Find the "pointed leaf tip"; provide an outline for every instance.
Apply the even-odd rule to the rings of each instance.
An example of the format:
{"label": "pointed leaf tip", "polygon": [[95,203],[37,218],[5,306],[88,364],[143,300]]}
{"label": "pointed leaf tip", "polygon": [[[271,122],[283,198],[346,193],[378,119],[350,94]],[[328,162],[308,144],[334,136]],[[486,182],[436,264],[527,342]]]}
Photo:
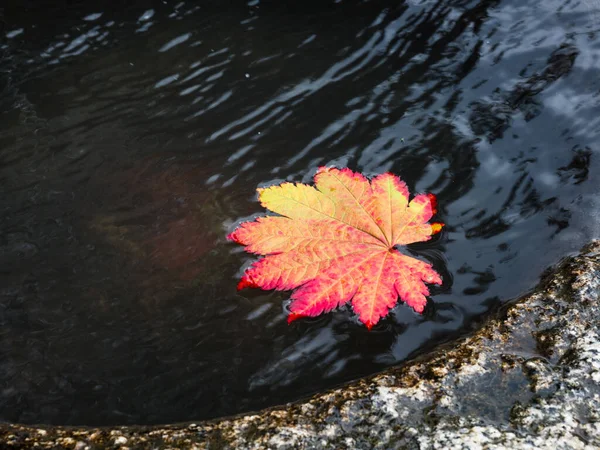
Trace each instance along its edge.
{"label": "pointed leaf tip", "polygon": [[237,286],[237,290],[239,291],[244,289],[245,288],[255,288],[259,287],[256,283],[250,280],[245,277],[243,277],[239,282]]}
{"label": "pointed leaf tip", "polygon": [[288,325],[297,320],[302,318],[307,317],[306,315],[297,313],[290,313],[287,318],[287,321]]}
{"label": "pointed leaf tip", "polygon": [[372,323],[369,321],[365,322],[364,324],[368,331],[371,331],[373,327],[373,323]]}
{"label": "pointed leaf tip", "polygon": [[431,224],[432,233],[430,234],[434,235],[440,232],[445,225],[445,224],[440,222],[436,222]]}

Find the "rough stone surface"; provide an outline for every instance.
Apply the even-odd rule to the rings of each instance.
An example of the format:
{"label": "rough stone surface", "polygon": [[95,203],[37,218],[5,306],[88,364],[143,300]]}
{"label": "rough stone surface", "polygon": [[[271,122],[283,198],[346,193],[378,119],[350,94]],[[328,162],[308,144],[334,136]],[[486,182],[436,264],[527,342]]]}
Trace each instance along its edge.
{"label": "rough stone surface", "polygon": [[2,448],[134,449],[138,448],[187,449],[455,449],[585,449],[600,448],[600,242],[593,242],[584,248],[579,256],[570,258],[548,273],[535,291],[506,308],[471,336],[418,360],[384,373],[314,397],[306,401],[251,414],[209,422],[158,427],[78,428],[0,424]]}

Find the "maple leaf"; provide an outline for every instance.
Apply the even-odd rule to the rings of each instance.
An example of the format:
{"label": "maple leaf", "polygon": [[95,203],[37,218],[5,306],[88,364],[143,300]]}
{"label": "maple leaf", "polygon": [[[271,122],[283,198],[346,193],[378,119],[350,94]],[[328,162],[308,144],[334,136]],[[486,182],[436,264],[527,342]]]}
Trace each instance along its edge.
{"label": "maple leaf", "polygon": [[421,313],[424,309],[429,291],[425,283],[442,284],[441,276],[427,263],[399,252],[396,246],[428,240],[444,226],[440,223],[427,223],[436,212],[435,196],[423,194],[415,196],[409,203],[409,193],[405,183],[398,177],[389,173],[378,175],[370,181],[362,175],[351,170],[321,167],[314,176],[315,186],[289,183],[258,189],[260,204],[280,216],[259,217],[256,221],[243,223],[227,238],[245,246],[245,251],[266,256],[253,264],[244,274],[238,285],[238,290],[248,287],[282,290],[297,288],[291,297],[289,322],[301,317],[320,315],[350,301],[360,320],[370,329],[395,306],[399,297],[417,312]]}

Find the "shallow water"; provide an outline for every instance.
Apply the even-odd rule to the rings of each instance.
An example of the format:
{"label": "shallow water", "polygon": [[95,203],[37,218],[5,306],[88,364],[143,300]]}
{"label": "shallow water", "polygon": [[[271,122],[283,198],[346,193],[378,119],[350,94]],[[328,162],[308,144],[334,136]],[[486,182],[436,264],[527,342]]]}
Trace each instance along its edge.
{"label": "shallow water", "polygon": [[[14,2],[4,7],[0,74],[0,419],[27,423],[94,424],[160,423],[211,418],[286,402],[405,361],[473,329],[489,313],[534,286],[544,269],[598,235],[597,139],[600,129],[600,4],[597,0],[385,1],[297,2],[137,1],[127,8],[112,2]],[[235,291],[237,280],[253,258],[224,238],[236,225],[261,213],[254,189],[285,180],[309,182],[320,165],[347,166],[371,176],[389,170],[403,177],[412,192],[434,192],[439,200],[438,218],[448,226],[433,241],[409,247],[411,253],[433,263],[444,279],[444,286],[432,288],[431,302],[423,317],[400,304],[369,333],[347,309],[286,325],[286,292]]]}

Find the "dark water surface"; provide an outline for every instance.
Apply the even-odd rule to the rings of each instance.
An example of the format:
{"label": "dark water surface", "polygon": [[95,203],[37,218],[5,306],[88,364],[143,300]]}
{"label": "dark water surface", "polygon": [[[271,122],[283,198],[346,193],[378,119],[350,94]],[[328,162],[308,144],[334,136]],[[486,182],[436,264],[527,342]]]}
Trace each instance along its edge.
{"label": "dark water surface", "polygon": [[[192,1],[15,1],[4,3],[0,60],[0,419],[27,423],[88,424],[160,423],[210,418],[286,402],[407,360],[474,328],[486,314],[534,286],[544,269],[598,234],[598,137],[600,130],[600,2],[596,0],[447,0],[278,2]],[[289,293],[235,290],[237,279],[253,258],[224,238],[239,222],[262,212],[255,195],[255,187],[287,180],[309,182],[318,165],[347,166],[370,175],[392,170],[406,180],[412,192],[433,192],[439,197],[439,219],[447,224],[445,231],[429,243],[409,247],[415,255],[433,263],[444,279],[423,317],[402,304],[369,333],[347,309],[287,326],[285,308]]]}

